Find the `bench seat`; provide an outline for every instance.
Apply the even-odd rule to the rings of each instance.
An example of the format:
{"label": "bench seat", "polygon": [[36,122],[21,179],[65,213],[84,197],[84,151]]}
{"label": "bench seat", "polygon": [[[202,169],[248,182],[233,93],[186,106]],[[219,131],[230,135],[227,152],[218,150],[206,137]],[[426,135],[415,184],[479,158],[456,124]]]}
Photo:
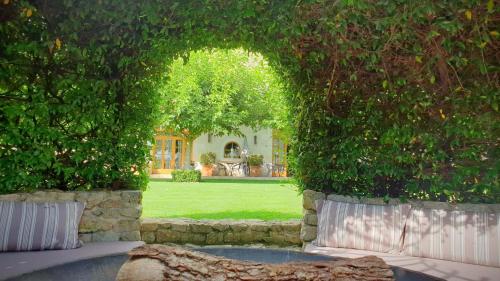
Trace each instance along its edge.
{"label": "bench seat", "polygon": [[44,269],[59,265],[87,259],[100,257],[110,255],[124,254],[134,248],[145,244],[141,241],[117,241],[113,242],[101,242],[87,243],[80,248],[67,250],[52,250],[42,251],[20,252],[6,252],[0,253],[0,280],[2,280],[28,273]]}
{"label": "bench seat", "polygon": [[399,267],[406,269],[423,273],[447,280],[454,281],[496,281],[500,280],[500,268],[479,265],[467,264],[443,260],[406,256],[394,254],[375,252],[363,250],[323,247],[318,247],[308,243],[304,248],[304,252],[333,256],[337,257],[356,258],[369,255],[374,255],[384,259],[387,264]]}

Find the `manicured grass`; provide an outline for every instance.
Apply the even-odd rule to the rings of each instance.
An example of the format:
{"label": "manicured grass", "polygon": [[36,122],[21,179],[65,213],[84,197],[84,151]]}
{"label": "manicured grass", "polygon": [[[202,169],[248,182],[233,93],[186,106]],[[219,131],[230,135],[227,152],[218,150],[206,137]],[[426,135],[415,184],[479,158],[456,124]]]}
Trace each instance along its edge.
{"label": "manicured grass", "polygon": [[199,183],[179,183],[168,181],[151,181],[148,190],[143,193],[143,217],[166,218],[218,219],[248,219],[279,220],[296,219],[301,218],[301,203],[302,197],[297,191],[296,187],[289,183],[281,181],[273,181],[241,180],[205,180]]}

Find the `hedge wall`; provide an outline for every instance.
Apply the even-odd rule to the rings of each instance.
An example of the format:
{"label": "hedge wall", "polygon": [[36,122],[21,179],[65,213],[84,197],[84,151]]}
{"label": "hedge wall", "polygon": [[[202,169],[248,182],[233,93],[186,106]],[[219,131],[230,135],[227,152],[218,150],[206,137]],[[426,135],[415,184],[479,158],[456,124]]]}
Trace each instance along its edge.
{"label": "hedge wall", "polygon": [[148,159],[147,141],[151,139],[155,123],[157,88],[163,81],[169,60],[193,50],[208,47],[228,48],[241,47],[262,53],[284,77],[296,94],[290,97],[296,119],[296,133],[291,147],[293,172],[301,187],[353,195],[422,198],[434,200],[500,202],[499,169],[499,53],[498,8],[493,1],[369,0],[277,1],[266,0],[244,1],[206,0],[93,1],[56,0],[52,1],[3,1],[0,11],[0,157],[0,192],[42,188],[143,187],[146,182],[145,170]]}

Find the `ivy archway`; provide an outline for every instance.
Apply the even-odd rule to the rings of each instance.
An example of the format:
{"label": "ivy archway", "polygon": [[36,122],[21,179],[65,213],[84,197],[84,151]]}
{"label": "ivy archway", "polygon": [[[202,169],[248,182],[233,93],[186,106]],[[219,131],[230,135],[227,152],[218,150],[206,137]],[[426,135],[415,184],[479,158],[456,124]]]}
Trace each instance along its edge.
{"label": "ivy archway", "polygon": [[155,89],[164,77],[165,66],[174,58],[204,47],[228,48],[241,47],[262,53],[287,80],[297,94],[290,97],[296,116],[293,162],[297,179],[301,187],[365,196],[400,196],[461,201],[499,201],[499,183],[498,32],[495,28],[498,13],[493,1],[352,1],[348,0],[286,1],[257,0],[251,1],[229,1],[225,0],[191,1],[156,0],[146,1],[3,1],[0,13],[0,45],[1,151],[0,190],[4,192],[34,188],[139,187],[145,185],[146,144],[153,132],[155,117]]}

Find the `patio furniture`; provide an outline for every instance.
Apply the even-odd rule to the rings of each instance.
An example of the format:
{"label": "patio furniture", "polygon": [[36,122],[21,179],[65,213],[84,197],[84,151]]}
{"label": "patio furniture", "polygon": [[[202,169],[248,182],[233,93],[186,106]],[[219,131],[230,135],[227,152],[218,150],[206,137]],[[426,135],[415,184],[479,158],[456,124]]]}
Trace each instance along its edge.
{"label": "patio furniture", "polygon": [[423,273],[447,280],[460,281],[489,281],[500,280],[500,250],[498,238],[500,234],[500,227],[497,223],[500,219],[500,214],[495,212],[479,211],[470,210],[471,206],[467,205],[468,211],[458,210],[456,205],[448,208],[424,207],[417,205],[396,203],[388,204],[368,204],[319,199],[314,202],[317,213],[317,239],[304,247],[304,252],[328,255],[334,257],[354,258],[369,255],[375,255],[385,260],[387,264]]}
{"label": "patio furniture", "polygon": [[452,281],[498,281],[500,278],[500,268],[480,265],[462,263],[443,260],[418,257],[405,256],[397,254],[384,253],[380,252],[361,250],[342,248],[320,247],[308,244],[303,248],[306,253],[326,255],[333,257],[349,258],[353,258],[371,255],[375,255],[383,259],[389,265],[413,272],[417,272],[445,280]]}
{"label": "patio furniture", "polygon": [[217,163],[224,167],[225,171],[226,171],[226,175],[230,176],[234,176],[235,174],[241,170],[242,166],[243,163],[240,161],[220,161]]}

